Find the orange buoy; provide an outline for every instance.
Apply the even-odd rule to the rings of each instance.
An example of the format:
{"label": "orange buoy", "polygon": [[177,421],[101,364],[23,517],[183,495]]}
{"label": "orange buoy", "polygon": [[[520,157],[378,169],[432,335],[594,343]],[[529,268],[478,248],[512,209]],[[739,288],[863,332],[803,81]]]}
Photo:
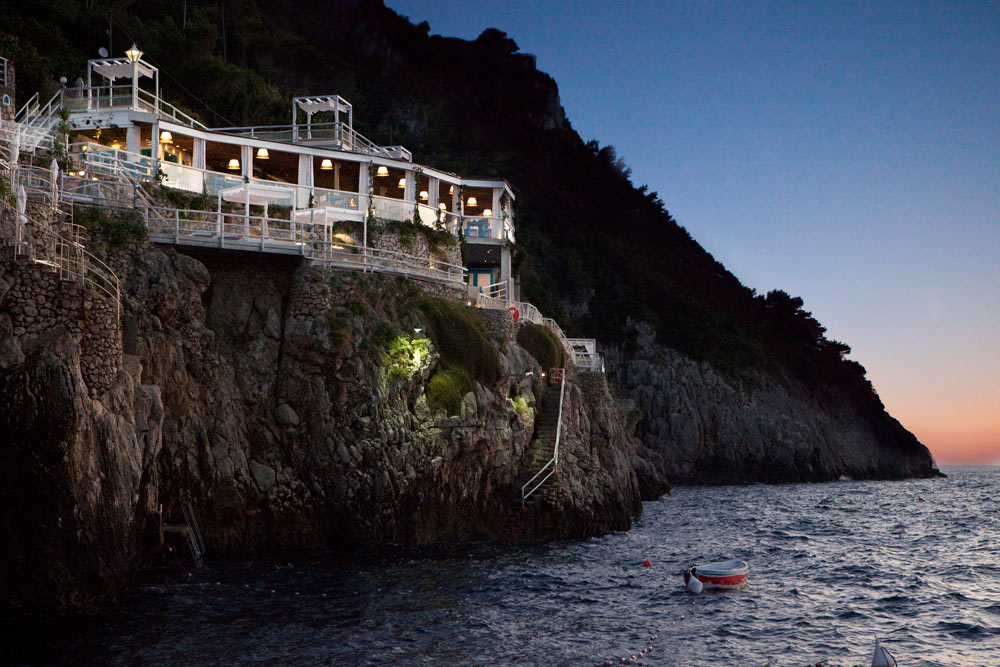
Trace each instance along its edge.
{"label": "orange buoy", "polygon": [[644,568],[650,568],[651,566],[651,561],[649,560],[644,560],[643,565]]}

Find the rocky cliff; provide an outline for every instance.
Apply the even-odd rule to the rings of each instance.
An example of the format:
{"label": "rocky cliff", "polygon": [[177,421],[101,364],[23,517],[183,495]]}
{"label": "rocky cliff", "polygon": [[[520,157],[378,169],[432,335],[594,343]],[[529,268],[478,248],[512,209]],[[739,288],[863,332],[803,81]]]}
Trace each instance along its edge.
{"label": "rocky cliff", "polygon": [[[567,381],[561,455],[557,474],[522,512],[518,492],[533,452],[534,421],[542,407],[539,363],[513,341],[514,326],[506,312],[488,316],[485,328],[478,312],[457,303],[446,288],[385,276],[322,269],[300,258],[211,251],[195,256],[137,241],[125,251],[100,246],[122,281],[122,325],[95,342],[87,313],[114,316],[97,295],[62,282],[17,259],[3,261],[0,300],[0,454],[1,460],[0,586],[16,606],[79,609],[120,589],[137,567],[150,520],[182,499],[191,501],[211,555],[461,540],[573,537],[626,528],[642,508],[636,468],[650,470],[655,459],[629,431],[633,429],[603,383],[572,374]],[[472,318],[474,332],[496,358],[499,373],[460,394],[455,413],[429,405],[430,386],[442,367],[442,348],[413,331],[427,326],[426,310],[450,304]],[[644,491],[659,494],[666,487],[644,478]]]}
{"label": "rocky cliff", "polygon": [[608,350],[609,377],[619,395],[634,400],[641,441],[664,458],[667,479],[672,483],[733,483],[819,481],[846,477],[884,479],[934,476],[937,472],[929,451],[884,410],[879,401],[858,405],[855,398],[834,387],[809,387],[789,376],[778,378],[756,371],[745,373],[738,380],[719,375],[708,363],[695,361],[658,343],[650,327],[630,322],[636,334],[630,353],[617,346]]}

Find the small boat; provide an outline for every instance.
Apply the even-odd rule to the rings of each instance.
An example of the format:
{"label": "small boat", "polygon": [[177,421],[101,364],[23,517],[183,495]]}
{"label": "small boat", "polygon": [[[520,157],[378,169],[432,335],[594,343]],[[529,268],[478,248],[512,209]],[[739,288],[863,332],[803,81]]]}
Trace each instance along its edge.
{"label": "small boat", "polygon": [[895,659],[881,644],[880,640],[876,637],[875,646],[871,667],[897,667],[897,663]]}
{"label": "small boat", "polygon": [[693,577],[700,581],[706,589],[713,589],[730,590],[745,587],[747,583],[748,571],[748,564],[741,560],[730,560],[728,561],[716,562],[693,567],[684,574],[685,585]]}

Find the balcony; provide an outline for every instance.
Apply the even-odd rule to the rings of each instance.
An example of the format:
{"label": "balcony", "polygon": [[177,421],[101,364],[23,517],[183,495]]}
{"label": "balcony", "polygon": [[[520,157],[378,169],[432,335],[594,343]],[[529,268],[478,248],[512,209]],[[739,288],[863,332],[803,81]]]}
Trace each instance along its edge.
{"label": "balcony", "polygon": [[497,216],[464,216],[462,225],[463,235],[467,243],[501,244],[505,242],[514,243],[514,234],[513,225]]}

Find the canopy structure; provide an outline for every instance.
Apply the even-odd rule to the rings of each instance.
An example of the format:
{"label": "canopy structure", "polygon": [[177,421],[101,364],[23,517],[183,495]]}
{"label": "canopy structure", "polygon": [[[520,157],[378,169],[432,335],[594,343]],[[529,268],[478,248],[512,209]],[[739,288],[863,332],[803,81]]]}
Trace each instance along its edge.
{"label": "canopy structure", "polygon": [[220,207],[222,201],[267,207],[270,203],[288,202],[290,206],[294,201],[294,189],[256,183],[242,183],[242,184],[222,190],[218,194]]}
{"label": "canopy structure", "polygon": [[[133,75],[133,63],[126,58],[95,60],[88,61],[89,68],[88,77],[88,85],[92,84],[92,75],[97,74],[111,81],[120,78],[131,79]],[[139,78],[145,76],[154,80],[158,78],[158,69],[140,59],[135,64],[135,70]]]}
{"label": "canopy structure", "polygon": [[331,111],[334,115],[334,122],[342,122],[340,114],[346,114],[346,125],[353,129],[353,107],[348,101],[338,95],[326,95],[322,96],[296,97],[292,99],[292,122],[293,128],[298,129],[299,109],[306,114],[307,137],[311,128],[313,114]]}
{"label": "canopy structure", "polygon": [[[140,58],[133,62],[127,58],[108,58],[88,61],[87,78],[87,97],[107,95],[110,100],[115,100],[116,96],[113,91],[120,88],[114,84],[118,79],[124,79],[131,82],[120,86],[131,86],[131,109],[140,110],[140,100],[144,106],[159,107],[159,80],[158,69],[154,66]],[[139,94],[140,88],[139,82],[144,76],[153,80],[153,101],[148,100],[148,96],[141,98]],[[106,82],[107,91],[102,92],[101,88],[95,89],[95,76],[103,78]],[[147,108],[142,110],[151,110]]]}

